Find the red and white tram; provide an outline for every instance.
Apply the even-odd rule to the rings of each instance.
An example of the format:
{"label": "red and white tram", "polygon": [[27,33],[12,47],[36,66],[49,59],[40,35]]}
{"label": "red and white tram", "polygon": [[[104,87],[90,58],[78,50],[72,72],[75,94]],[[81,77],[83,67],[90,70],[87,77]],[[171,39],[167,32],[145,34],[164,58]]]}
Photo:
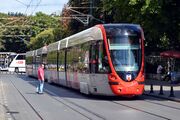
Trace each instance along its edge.
{"label": "red and white tram", "polygon": [[[88,94],[104,95],[113,96],[113,95],[120,96],[132,96],[141,95],[144,90],[144,43],[144,37],[142,28],[138,25],[132,24],[100,24],[102,25],[97,25],[88,29],[66,38],[57,42],[51,44],[47,46],[46,52],[41,52],[37,55],[38,54],[28,54],[32,52],[37,52],[38,50],[27,52],[27,64],[35,64],[37,65],[41,62],[45,62],[46,65],[45,76],[48,82],[52,83],[51,82],[65,86],[76,89],[83,93]],[[27,72],[27,74],[32,76],[36,76],[36,73],[33,72]],[[30,60],[34,57],[34,61]],[[40,49],[46,49],[45,47]],[[37,57],[39,57],[38,62]],[[30,63],[28,59],[31,61]]]}

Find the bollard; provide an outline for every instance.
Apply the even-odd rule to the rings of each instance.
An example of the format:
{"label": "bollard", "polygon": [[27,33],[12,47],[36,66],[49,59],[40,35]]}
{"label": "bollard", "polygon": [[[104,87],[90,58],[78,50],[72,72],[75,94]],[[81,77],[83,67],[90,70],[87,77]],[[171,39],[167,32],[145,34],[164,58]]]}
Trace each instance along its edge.
{"label": "bollard", "polygon": [[163,86],[161,84],[160,89],[159,95],[164,95],[163,90]]}
{"label": "bollard", "polygon": [[171,86],[170,94],[169,97],[175,97],[174,94],[173,86]]}
{"label": "bollard", "polygon": [[153,84],[151,84],[150,89],[150,93],[154,93],[153,88]]}

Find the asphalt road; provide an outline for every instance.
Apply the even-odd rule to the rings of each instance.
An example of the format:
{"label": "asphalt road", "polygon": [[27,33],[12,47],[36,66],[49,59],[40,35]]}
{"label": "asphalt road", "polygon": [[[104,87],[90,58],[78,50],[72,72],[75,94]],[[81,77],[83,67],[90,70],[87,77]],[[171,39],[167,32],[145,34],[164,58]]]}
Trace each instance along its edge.
{"label": "asphalt road", "polygon": [[170,100],[157,98],[143,95],[132,99],[119,97],[95,96],[87,96],[82,94],[77,91],[66,88],[60,86],[52,85],[45,83],[45,93],[42,95],[40,95],[35,92],[37,83],[37,80],[30,78],[25,75],[11,75],[1,74],[0,77],[0,120],[121,120],[179,120],[180,107],[180,103],[171,101]]}

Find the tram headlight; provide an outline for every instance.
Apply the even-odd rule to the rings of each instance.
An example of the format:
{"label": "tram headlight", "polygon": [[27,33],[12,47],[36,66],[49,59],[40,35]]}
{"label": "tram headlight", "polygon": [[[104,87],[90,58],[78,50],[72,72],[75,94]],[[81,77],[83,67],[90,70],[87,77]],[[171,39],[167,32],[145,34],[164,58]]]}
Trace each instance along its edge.
{"label": "tram headlight", "polygon": [[112,81],[113,80],[116,80],[116,77],[115,76],[111,76]]}
{"label": "tram headlight", "polygon": [[117,79],[117,78],[114,74],[110,74],[109,77],[109,79],[113,80],[113,81]]}
{"label": "tram headlight", "polygon": [[139,92],[139,88],[137,88],[136,91]]}

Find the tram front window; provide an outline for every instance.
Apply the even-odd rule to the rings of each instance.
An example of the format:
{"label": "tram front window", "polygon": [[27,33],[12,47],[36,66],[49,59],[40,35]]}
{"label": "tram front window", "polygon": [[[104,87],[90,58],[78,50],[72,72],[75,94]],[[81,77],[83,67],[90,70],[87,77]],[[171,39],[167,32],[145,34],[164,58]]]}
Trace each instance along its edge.
{"label": "tram front window", "polygon": [[[107,38],[109,46],[111,58],[113,65],[117,73],[122,79],[126,81],[130,81],[136,78],[140,69],[141,65],[141,58],[142,54],[141,49],[141,45],[140,30],[138,31],[132,30],[134,29],[122,28],[110,28],[108,33],[107,34]],[[127,80],[127,76],[131,75],[131,79],[129,80]]]}
{"label": "tram front window", "polygon": [[117,50],[111,50],[111,56],[113,64],[117,72],[118,71],[137,71],[138,69],[138,63],[135,61],[138,61],[134,59],[138,58],[133,54],[133,51],[129,49],[127,50],[121,50],[115,49]]}

